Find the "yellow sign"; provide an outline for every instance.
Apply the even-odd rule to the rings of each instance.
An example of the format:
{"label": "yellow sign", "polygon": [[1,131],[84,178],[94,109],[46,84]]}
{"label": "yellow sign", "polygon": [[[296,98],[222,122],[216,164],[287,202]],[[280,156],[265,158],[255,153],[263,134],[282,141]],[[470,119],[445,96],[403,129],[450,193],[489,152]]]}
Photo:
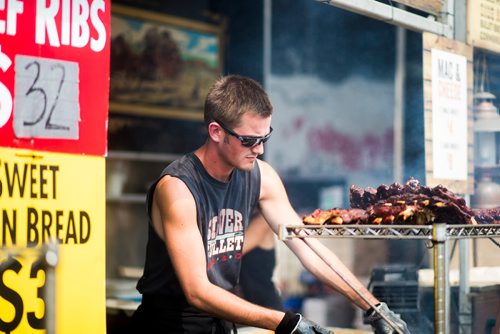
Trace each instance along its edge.
{"label": "yellow sign", "polygon": [[[60,333],[105,333],[105,157],[75,155],[5,148],[0,147],[0,241],[2,248],[0,257],[0,332],[13,334],[24,333],[46,333],[48,314],[55,314],[55,332]],[[38,249],[47,244],[57,244],[58,263],[55,269],[55,305],[47,298],[46,289],[50,289],[47,270],[43,265],[44,259],[24,251]]]}

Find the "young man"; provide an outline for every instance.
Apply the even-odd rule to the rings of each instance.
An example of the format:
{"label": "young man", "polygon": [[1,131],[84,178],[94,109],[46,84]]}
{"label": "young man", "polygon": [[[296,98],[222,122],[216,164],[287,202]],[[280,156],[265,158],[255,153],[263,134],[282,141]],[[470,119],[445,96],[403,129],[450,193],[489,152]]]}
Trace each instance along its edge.
{"label": "young man", "polygon": [[[248,78],[233,75],[220,78],[215,82],[206,98],[204,117],[209,136],[203,146],[169,165],[149,190],[147,200],[149,220],[149,235],[144,273],[137,286],[143,296],[142,303],[133,316],[135,332],[143,333],[229,333],[227,322],[274,330],[279,334],[331,333],[329,331],[305,319],[301,315],[265,308],[243,300],[231,292],[238,279],[246,228],[253,210],[257,206],[275,234],[280,224],[302,224],[301,219],[292,208],[280,178],[271,166],[258,158],[264,151],[264,144],[271,136],[272,106],[266,93],[258,83]],[[339,291],[365,311],[370,306],[300,239],[284,241],[308,270],[326,284]],[[352,284],[370,298],[374,305],[379,303],[331,251],[331,261],[335,262],[337,270],[350,279]],[[378,333],[393,333],[392,329],[375,311],[372,316],[372,324]],[[406,325],[382,303],[381,307],[387,316],[407,333]],[[321,246],[317,240],[310,241]]]}

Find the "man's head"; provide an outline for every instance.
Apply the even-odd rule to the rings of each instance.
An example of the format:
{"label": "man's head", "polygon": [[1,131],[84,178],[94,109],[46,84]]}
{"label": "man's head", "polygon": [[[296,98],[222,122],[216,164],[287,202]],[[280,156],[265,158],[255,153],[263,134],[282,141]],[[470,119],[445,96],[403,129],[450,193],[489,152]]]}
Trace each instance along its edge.
{"label": "man's head", "polygon": [[265,118],[272,115],[273,108],[271,103],[267,94],[260,84],[249,78],[237,75],[229,75],[220,78],[212,85],[205,101],[204,120],[207,126],[212,122],[217,120],[232,128],[237,127],[240,123],[242,115],[246,113],[250,113]]}

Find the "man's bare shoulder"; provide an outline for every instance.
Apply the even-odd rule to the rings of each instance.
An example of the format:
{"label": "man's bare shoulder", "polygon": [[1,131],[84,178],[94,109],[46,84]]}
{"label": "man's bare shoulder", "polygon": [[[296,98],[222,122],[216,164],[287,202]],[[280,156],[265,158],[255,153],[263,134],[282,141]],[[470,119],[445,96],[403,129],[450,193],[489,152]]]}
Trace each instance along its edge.
{"label": "man's bare shoulder", "polygon": [[280,177],[273,167],[268,163],[262,160],[258,160],[260,169],[261,179],[261,192],[260,199],[263,199],[277,196],[280,197],[284,195],[284,189],[282,181]]}
{"label": "man's bare shoulder", "polygon": [[257,161],[259,165],[262,182],[275,182],[279,180],[280,180],[280,178],[278,174],[272,166],[267,162],[259,159]]}
{"label": "man's bare shoulder", "polygon": [[267,162],[263,160],[259,159],[256,160],[259,166],[260,172],[262,174],[266,175],[270,173],[276,173],[273,167]]}
{"label": "man's bare shoulder", "polygon": [[192,196],[186,184],[179,178],[174,176],[168,175],[164,175],[157,183],[155,189],[155,194],[160,194],[167,195],[170,197],[175,196],[173,197],[179,198],[185,196]]}

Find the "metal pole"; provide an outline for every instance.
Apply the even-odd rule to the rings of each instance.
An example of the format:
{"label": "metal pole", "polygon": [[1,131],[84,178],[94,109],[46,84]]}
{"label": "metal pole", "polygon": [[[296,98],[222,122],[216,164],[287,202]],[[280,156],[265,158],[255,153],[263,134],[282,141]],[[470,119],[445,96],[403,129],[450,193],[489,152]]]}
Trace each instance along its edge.
{"label": "metal pole", "polygon": [[396,182],[402,183],[403,177],[403,169],[404,163],[403,159],[404,145],[404,106],[405,96],[404,92],[406,63],[405,59],[406,43],[406,30],[400,27],[396,27],[396,64],[394,102],[394,178]]}
{"label": "metal pole", "polygon": [[55,334],[56,332],[56,284],[55,273],[57,264],[59,259],[58,256],[58,250],[56,244],[50,243],[44,250],[44,262],[46,269],[46,304],[45,308],[46,316],[46,334]]}
{"label": "metal pole", "polygon": [[472,334],[472,316],[471,303],[469,299],[470,291],[470,281],[469,277],[470,263],[470,249],[471,239],[463,239],[459,241],[459,254],[460,258],[459,281],[459,320],[458,318],[459,326],[459,334]]}
{"label": "metal pole", "polygon": [[[429,17],[423,17],[387,4],[373,0],[316,0],[326,4],[344,9],[356,13],[392,24],[411,30],[419,32],[427,31],[438,35],[442,35],[453,39],[453,26],[450,24],[437,21]],[[446,13],[443,14],[448,14],[449,10],[445,7]]]}
{"label": "metal pole", "polygon": [[[471,263],[470,259],[471,253],[471,247],[472,239],[461,239],[459,242],[459,293],[458,297],[459,311],[458,324],[459,322],[459,334],[472,334],[472,307],[470,297],[470,273]],[[468,204],[470,202],[470,195],[464,195]]]}
{"label": "metal pole", "polygon": [[448,259],[449,255],[446,232],[446,224],[433,224],[433,235],[432,240],[434,244],[434,309],[434,330],[435,334],[449,334],[449,308],[450,304],[449,297],[449,263]]}
{"label": "metal pole", "polygon": [[[471,265],[470,261],[471,247],[472,240],[468,239],[459,240],[459,298],[459,334],[472,334],[472,309],[470,297],[470,280],[469,278]],[[459,41],[466,42],[467,30],[467,7],[466,0],[454,0],[454,39]],[[470,202],[470,195],[465,195],[468,205]]]}
{"label": "metal pole", "polygon": [[265,89],[269,89],[269,77],[271,73],[272,44],[272,0],[264,0],[263,7],[263,85]]}

